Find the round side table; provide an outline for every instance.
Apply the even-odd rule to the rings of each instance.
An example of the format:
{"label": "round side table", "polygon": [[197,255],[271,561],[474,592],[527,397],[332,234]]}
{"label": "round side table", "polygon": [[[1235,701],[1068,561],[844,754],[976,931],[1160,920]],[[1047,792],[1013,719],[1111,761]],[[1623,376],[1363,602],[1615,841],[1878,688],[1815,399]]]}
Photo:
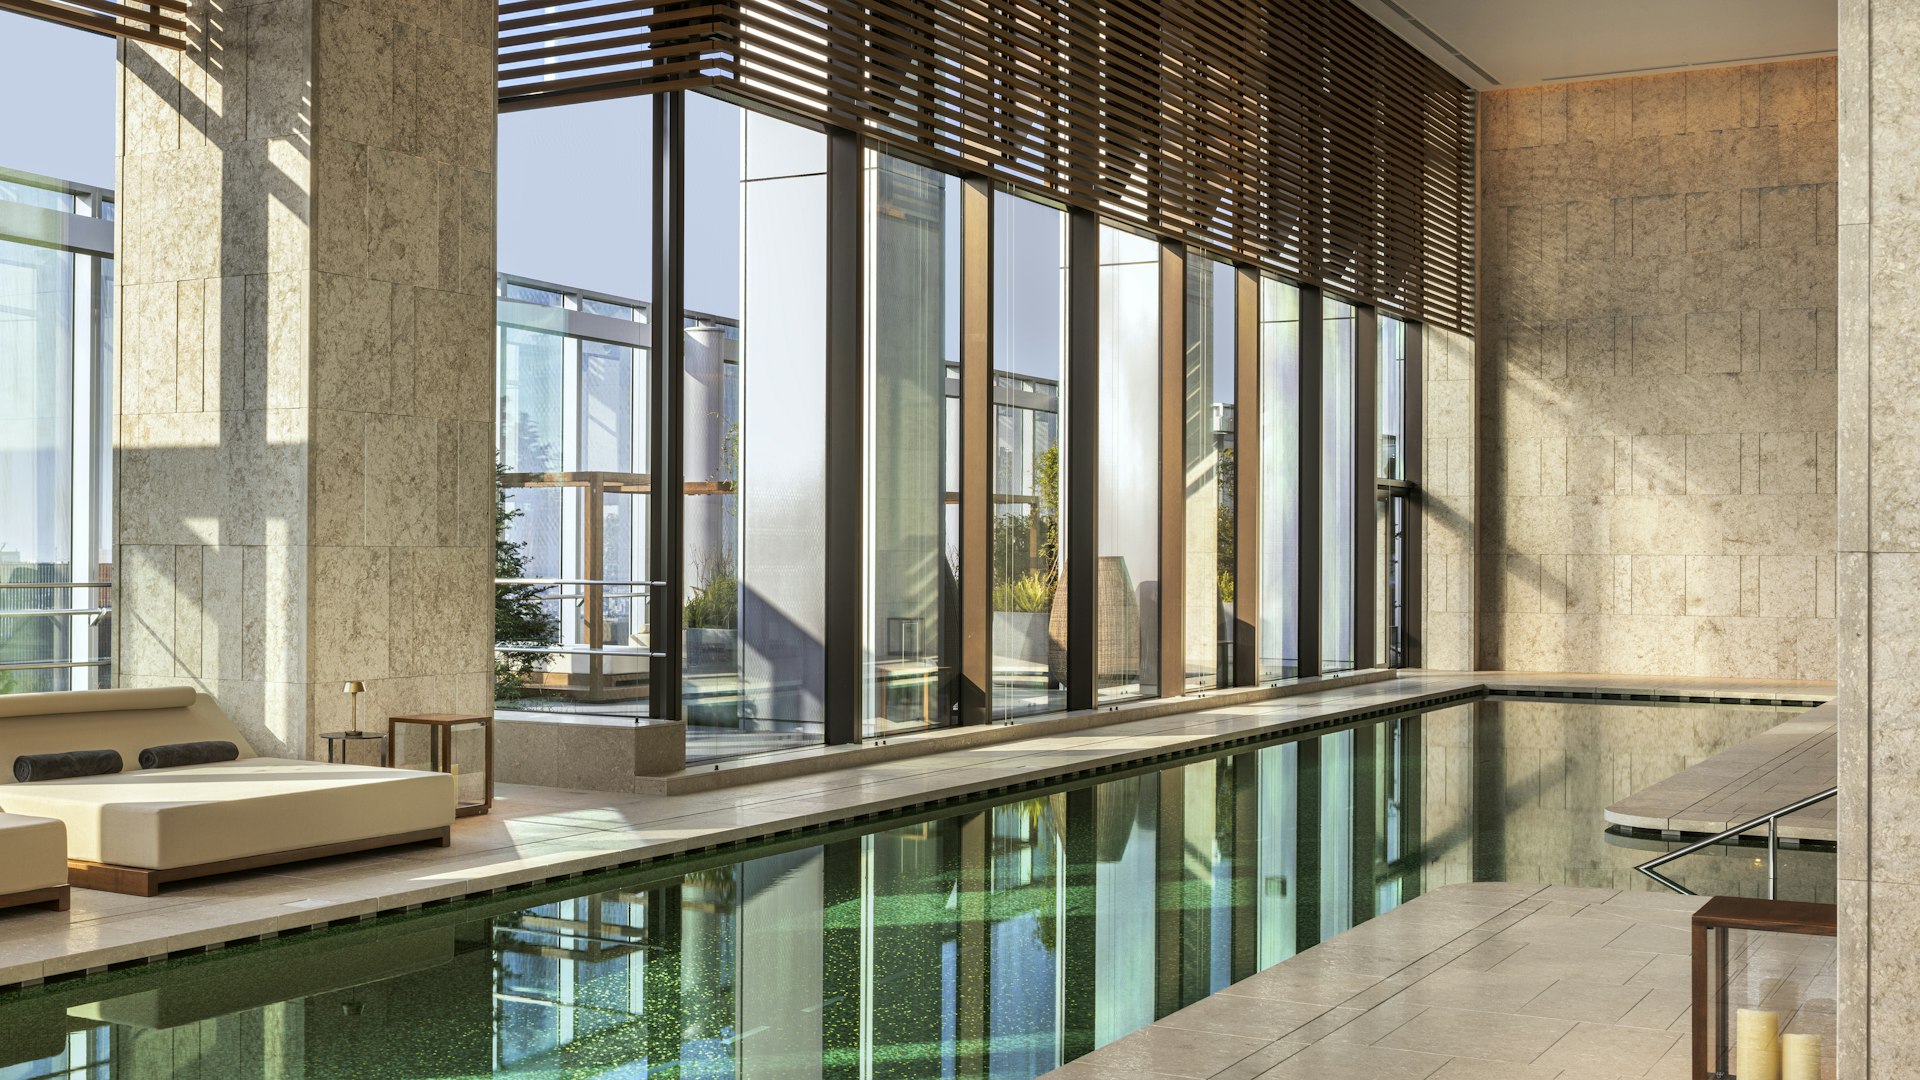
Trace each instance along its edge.
{"label": "round side table", "polygon": [[327,744],[327,759],[329,763],[347,764],[350,746],[357,742],[373,742],[378,744],[378,764],[385,767],[388,763],[386,744],[386,735],[382,733],[362,731],[333,731],[320,734]]}

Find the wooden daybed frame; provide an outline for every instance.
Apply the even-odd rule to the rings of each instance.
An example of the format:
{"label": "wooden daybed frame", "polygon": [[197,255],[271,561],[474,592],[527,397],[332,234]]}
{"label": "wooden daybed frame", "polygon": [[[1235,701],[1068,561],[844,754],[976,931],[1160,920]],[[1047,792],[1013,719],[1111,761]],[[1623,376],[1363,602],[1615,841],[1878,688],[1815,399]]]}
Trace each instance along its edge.
{"label": "wooden daybed frame", "polygon": [[156,896],[164,884],[391,847],[428,843],[444,848],[451,845],[451,827],[438,828],[275,852],[201,864],[161,869],[152,869],[77,860],[68,860],[69,885],[81,888],[147,897]]}

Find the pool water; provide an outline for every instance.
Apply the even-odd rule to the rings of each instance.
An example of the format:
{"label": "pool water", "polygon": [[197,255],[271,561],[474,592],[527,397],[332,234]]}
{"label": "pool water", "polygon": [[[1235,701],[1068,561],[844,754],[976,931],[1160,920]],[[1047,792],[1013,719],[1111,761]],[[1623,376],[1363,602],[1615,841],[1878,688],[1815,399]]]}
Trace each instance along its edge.
{"label": "pool water", "polygon": [[[751,1078],[1034,1077],[1438,885],[1477,879],[1652,887],[1630,869],[1651,852],[1604,835],[1604,805],[1784,720],[1790,713],[1766,709],[1485,701],[1309,737],[1213,754],[696,857],[28,990],[0,1000],[0,1080],[46,1077],[747,1077]],[[1701,892],[1753,892],[1765,886],[1747,851],[1681,861],[1676,875]],[[1832,899],[1832,855],[1791,852],[1781,874],[1792,898]]]}

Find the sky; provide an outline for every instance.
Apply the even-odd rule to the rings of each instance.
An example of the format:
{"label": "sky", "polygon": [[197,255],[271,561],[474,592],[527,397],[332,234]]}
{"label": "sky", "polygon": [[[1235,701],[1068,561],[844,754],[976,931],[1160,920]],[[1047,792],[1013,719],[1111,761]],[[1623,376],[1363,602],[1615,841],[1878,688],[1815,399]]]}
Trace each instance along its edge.
{"label": "sky", "polygon": [[109,189],[115,183],[115,45],[110,38],[15,14],[0,11],[0,100],[9,103],[0,113],[0,166]]}

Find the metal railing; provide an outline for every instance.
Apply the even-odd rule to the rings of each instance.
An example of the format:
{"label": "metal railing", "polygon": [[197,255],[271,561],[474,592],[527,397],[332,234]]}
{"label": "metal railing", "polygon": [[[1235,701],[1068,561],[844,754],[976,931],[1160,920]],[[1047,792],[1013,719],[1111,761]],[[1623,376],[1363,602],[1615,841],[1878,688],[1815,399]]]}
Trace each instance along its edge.
{"label": "metal railing", "polygon": [[1779,819],[1838,796],[1837,786],[1776,809],[1766,814],[1640,864],[1636,868],[1639,872],[1680,894],[1696,895],[1693,891],[1657,871],[1658,867],[1729,839],[1736,838],[1762,825],[1767,826],[1767,899],[1777,899],[1779,828]]}
{"label": "metal railing", "polygon": [[[583,620],[591,626],[593,620],[584,617],[584,610],[593,590],[600,590],[594,598],[600,605],[610,600],[650,599],[652,589],[664,587],[664,582],[613,580],[544,578],[495,578],[495,586],[533,587],[540,601],[572,602],[582,610]],[[525,646],[503,645],[496,642],[494,651],[500,653],[613,657],[662,658],[668,654],[656,650],[589,644],[585,646]],[[579,592],[550,593],[546,590],[578,586]],[[610,588],[641,590],[618,593],[606,592]]]}
{"label": "metal railing", "polygon": [[[31,617],[87,617],[90,624],[96,624],[101,617],[112,613],[111,605],[84,607],[0,609],[0,619]],[[111,667],[111,658],[87,659],[0,661],[0,672],[15,671]],[[50,591],[88,589],[111,590],[114,584],[109,581],[93,581],[75,582],[57,581],[53,582],[0,582],[0,589],[29,589]]]}

